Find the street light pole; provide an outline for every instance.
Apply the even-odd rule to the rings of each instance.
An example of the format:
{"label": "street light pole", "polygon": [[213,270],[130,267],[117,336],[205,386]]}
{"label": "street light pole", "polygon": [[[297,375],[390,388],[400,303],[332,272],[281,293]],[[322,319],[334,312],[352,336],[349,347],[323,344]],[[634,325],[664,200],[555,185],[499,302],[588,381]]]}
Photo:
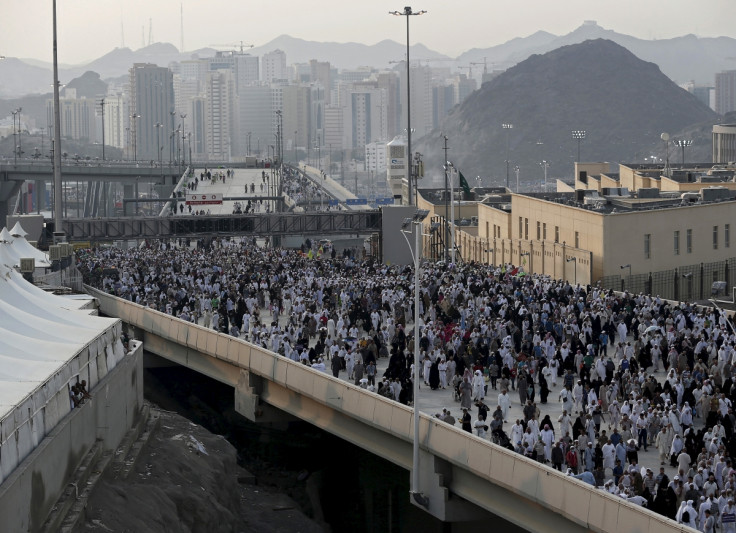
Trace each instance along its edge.
{"label": "street light pole", "polygon": [[59,88],[58,65],[57,15],[56,12],[56,0],[52,0],[53,18],[53,94],[54,116],[54,152],[53,156],[54,164],[54,232],[63,238],[62,217],[62,189],[61,162],[61,148],[60,107]]}
{"label": "street light pole", "polygon": [[445,210],[444,214],[445,224],[445,237],[443,258],[446,263],[448,258],[447,250],[450,239],[448,219],[449,219],[449,178],[448,174],[449,170],[448,164],[447,153],[449,149],[448,144],[448,136],[443,135],[444,146],[443,147],[445,158],[444,170],[445,176]]}
{"label": "street light pole", "polygon": [[684,168],[685,160],[685,148],[690,146],[693,144],[693,140],[687,139],[679,139],[674,141],[674,144],[680,147],[682,152],[682,164]]}
{"label": "street light pole", "polygon": [[102,160],[105,161],[105,97],[102,97],[100,100],[101,115],[102,121]]}
{"label": "street light pole", "polygon": [[516,177],[516,193],[519,193],[519,184],[520,168],[517,164],[514,168],[515,173]]}
{"label": "street light pole", "polygon": [[403,11],[389,11],[390,15],[406,17],[406,55],[407,97],[407,162],[409,167],[408,182],[408,204],[412,206],[411,159],[412,155],[411,148],[411,113],[410,78],[410,41],[409,24],[410,16],[418,16],[426,13],[425,10],[414,12],[410,6],[406,6]]}
{"label": "street light pole", "polygon": [[510,149],[510,137],[511,129],[513,129],[513,124],[509,123],[503,123],[502,128],[506,130],[506,139],[507,143],[506,150],[506,188],[508,189],[510,185],[509,180],[509,169],[510,161],[509,157]]}
{"label": "street light pole", "polygon": [[581,142],[586,136],[586,130],[572,130],[572,138],[577,140],[577,162],[580,163],[580,150]]}
{"label": "street light pole", "polygon": [[294,164],[298,166],[297,151],[297,138],[298,130],[294,130]]}
{"label": "street light pole", "polygon": [[132,136],[134,152],[134,161],[138,162],[137,161],[137,141],[136,137],[137,129],[137,119],[142,117],[140,114],[135,113],[129,117],[133,119],[132,132]]}
{"label": "street light pole", "polygon": [[402,232],[411,252],[411,246],[406,235],[406,230],[411,226],[415,236],[414,249],[412,255],[414,262],[414,361],[413,384],[413,411],[414,421],[413,428],[414,432],[413,445],[412,473],[410,493],[414,500],[420,505],[427,507],[429,503],[419,490],[419,422],[420,418],[419,407],[419,377],[420,361],[419,352],[420,348],[419,307],[420,296],[419,273],[420,269],[422,222],[430,213],[426,210],[417,210],[413,218],[407,218],[402,225]]}

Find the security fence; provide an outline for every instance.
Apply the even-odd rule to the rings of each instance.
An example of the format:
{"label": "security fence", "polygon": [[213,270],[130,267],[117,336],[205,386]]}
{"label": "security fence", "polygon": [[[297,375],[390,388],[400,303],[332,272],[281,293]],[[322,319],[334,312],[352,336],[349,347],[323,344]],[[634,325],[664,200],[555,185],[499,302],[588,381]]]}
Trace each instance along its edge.
{"label": "security fence", "polygon": [[668,270],[642,274],[628,275],[625,270],[619,275],[606,276],[600,279],[601,286],[605,288],[636,293],[643,293],[660,296],[662,298],[676,300],[701,300],[716,296],[730,296],[736,273],[736,258],[731,258],[723,261],[690,265]]}

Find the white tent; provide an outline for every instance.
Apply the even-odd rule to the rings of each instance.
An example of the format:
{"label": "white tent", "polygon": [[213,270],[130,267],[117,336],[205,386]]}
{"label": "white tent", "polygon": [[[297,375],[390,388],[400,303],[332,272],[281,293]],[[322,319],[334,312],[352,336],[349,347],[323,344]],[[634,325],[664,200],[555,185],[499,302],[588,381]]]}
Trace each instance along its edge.
{"label": "white tent", "polygon": [[20,223],[20,221],[17,221],[13,228],[8,232],[14,237],[21,237],[25,238],[25,236],[29,234],[23,229]]}
{"label": "white tent", "polygon": [[125,356],[120,338],[122,327],[120,320],[93,316],[87,311],[76,310],[77,303],[45,292],[28,282],[11,267],[0,264],[0,449],[4,450],[0,457],[0,482],[7,477],[71,409],[69,393],[71,385],[85,379],[90,390]]}

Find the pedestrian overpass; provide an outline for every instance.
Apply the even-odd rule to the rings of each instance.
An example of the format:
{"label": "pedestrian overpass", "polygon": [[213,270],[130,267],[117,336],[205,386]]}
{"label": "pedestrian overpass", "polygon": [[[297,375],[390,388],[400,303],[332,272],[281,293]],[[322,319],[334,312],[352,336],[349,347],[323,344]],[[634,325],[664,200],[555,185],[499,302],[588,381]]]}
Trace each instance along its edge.
{"label": "pedestrian overpass", "polygon": [[[400,404],[246,342],[104,293],[88,287],[89,292],[98,299],[100,311],[106,315],[120,318],[135,329],[138,338],[142,338],[145,350],[234,387],[235,409],[249,420],[267,422],[282,412],[295,416],[367,450],[408,470],[412,469],[413,410]],[[529,531],[551,533],[593,531],[597,532],[658,533],[692,530],[646,509],[584,483],[422,413],[420,421],[420,489],[430,501],[426,511],[445,522],[460,522],[476,519],[483,510],[499,516]]]}

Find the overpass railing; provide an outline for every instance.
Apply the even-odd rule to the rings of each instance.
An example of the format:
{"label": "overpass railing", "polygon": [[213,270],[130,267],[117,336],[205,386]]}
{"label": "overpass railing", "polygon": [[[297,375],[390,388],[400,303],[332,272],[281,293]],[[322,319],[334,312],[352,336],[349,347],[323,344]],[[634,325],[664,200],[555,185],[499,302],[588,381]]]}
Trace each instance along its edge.
{"label": "overpass railing", "polygon": [[[458,482],[450,487],[451,491],[481,507],[533,531],[554,531],[538,511],[553,512],[587,530],[599,532],[663,533],[694,531],[642,507],[565,475],[556,470],[421,413],[419,438],[421,449],[443,459],[485,481],[512,493],[514,498],[530,504],[523,520],[496,502],[488,502],[488,485]],[[337,410],[370,427],[379,428],[405,442],[413,441],[413,411],[408,407],[237,338],[214,331],[87,287],[89,293],[96,297],[104,314],[120,318],[125,322],[168,341],[185,346],[195,352],[249,371],[309,399]],[[411,461],[399,455],[386,458],[406,468],[411,468]]]}
{"label": "overpass railing", "polygon": [[380,232],[382,216],[380,211],[353,212],[335,211],[330,212],[208,215],[204,216],[190,215],[163,217],[124,217],[101,219],[80,218],[76,219],[64,219],[63,228],[69,241],[104,241],[125,239],[166,238],[188,237],[208,234],[213,235],[241,235],[246,236],[283,235],[346,234],[362,234]]}

